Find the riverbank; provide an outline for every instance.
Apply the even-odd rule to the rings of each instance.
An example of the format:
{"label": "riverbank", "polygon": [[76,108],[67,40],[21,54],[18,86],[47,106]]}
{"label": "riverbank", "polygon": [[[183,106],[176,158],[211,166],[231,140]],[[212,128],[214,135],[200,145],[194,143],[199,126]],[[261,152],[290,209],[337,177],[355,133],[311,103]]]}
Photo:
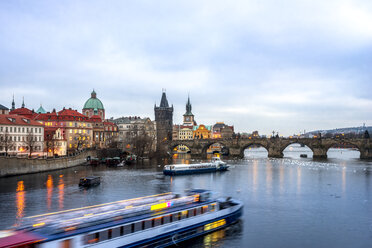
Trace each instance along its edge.
{"label": "riverbank", "polygon": [[56,158],[46,158],[48,159],[40,158],[28,158],[6,157],[0,157],[0,177],[4,177],[21,175],[62,169],[68,168],[80,165],[86,162],[86,157],[88,156],[95,157],[97,153],[95,150],[90,150],[88,151],[83,151],[73,156],[64,157]]}

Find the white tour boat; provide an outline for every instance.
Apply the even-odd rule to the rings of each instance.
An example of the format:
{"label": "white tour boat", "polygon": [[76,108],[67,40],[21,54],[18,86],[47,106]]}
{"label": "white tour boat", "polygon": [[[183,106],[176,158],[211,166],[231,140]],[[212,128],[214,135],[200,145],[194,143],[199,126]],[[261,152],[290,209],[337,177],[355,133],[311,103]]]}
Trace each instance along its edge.
{"label": "white tour boat", "polygon": [[237,221],[242,215],[243,204],[239,201],[228,198],[214,198],[209,190],[191,190],[182,196],[170,192],[156,195],[73,209],[39,215],[25,218],[18,228],[4,232],[0,232],[0,247],[60,248],[99,247],[166,247],[225,227]]}
{"label": "white tour boat", "polygon": [[191,164],[179,164],[165,165],[163,171],[164,175],[174,175],[187,174],[202,173],[207,172],[224,171],[226,170],[230,167],[218,157],[213,157],[211,161],[212,162],[207,163]]}

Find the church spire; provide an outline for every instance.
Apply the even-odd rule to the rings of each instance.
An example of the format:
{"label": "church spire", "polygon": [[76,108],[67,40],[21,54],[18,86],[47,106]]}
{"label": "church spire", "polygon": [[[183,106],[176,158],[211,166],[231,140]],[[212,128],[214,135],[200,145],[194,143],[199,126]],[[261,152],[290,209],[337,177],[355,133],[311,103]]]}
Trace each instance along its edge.
{"label": "church spire", "polygon": [[15,103],[14,98],[14,94],[13,94],[12,107],[11,111],[12,109],[12,111],[15,110]]}
{"label": "church spire", "polygon": [[188,100],[186,106],[186,111],[185,115],[192,115],[191,109],[192,111],[192,105],[191,104],[189,94],[188,96]]}
{"label": "church spire", "polygon": [[23,96],[22,106],[20,107],[24,108],[25,106],[24,102],[24,98]]}

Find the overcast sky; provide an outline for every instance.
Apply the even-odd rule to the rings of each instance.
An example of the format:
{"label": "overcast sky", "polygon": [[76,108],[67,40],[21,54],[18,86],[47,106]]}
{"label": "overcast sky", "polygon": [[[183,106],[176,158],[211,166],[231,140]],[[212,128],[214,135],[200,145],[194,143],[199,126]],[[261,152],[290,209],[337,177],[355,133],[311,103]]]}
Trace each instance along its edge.
{"label": "overcast sky", "polygon": [[1,104],[10,107],[13,93],[18,108],[24,95],[26,107],[37,109],[41,102],[47,111],[69,107],[81,110],[94,87],[106,110],[106,117],[116,117],[132,115],[154,117],[153,107],[155,102],[159,105],[162,88],[166,88],[169,103],[174,105],[174,123],[181,123],[189,92],[196,121],[200,124],[213,124],[218,120],[235,126],[235,130],[251,132],[256,129],[262,134],[269,134],[273,130],[285,135],[311,130],[353,126],[372,125],[372,1],[368,0],[296,0],[192,1],[138,1],[97,1],[93,0],[79,1],[28,1],[2,0],[0,4],[0,68]]}

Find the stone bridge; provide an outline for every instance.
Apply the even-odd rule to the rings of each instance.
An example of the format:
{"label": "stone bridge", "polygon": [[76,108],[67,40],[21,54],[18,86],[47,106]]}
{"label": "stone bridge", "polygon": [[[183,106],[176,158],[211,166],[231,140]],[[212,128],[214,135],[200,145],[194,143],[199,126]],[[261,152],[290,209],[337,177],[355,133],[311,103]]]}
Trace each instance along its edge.
{"label": "stone bridge", "polygon": [[335,146],[348,144],[353,146],[359,150],[361,159],[372,159],[372,143],[371,139],[359,138],[348,139],[346,138],[339,139],[327,138],[302,138],[298,139],[296,138],[292,139],[286,138],[259,138],[255,139],[206,139],[184,140],[173,140],[167,142],[168,150],[172,154],[173,149],[179,145],[184,145],[189,148],[193,157],[206,157],[208,148],[213,144],[218,143],[227,148],[230,156],[244,158],[244,150],[252,146],[261,146],[267,149],[269,157],[282,158],[284,149],[292,144],[301,144],[305,145],[311,149],[313,153],[313,158],[327,158],[327,153],[328,149]]}

